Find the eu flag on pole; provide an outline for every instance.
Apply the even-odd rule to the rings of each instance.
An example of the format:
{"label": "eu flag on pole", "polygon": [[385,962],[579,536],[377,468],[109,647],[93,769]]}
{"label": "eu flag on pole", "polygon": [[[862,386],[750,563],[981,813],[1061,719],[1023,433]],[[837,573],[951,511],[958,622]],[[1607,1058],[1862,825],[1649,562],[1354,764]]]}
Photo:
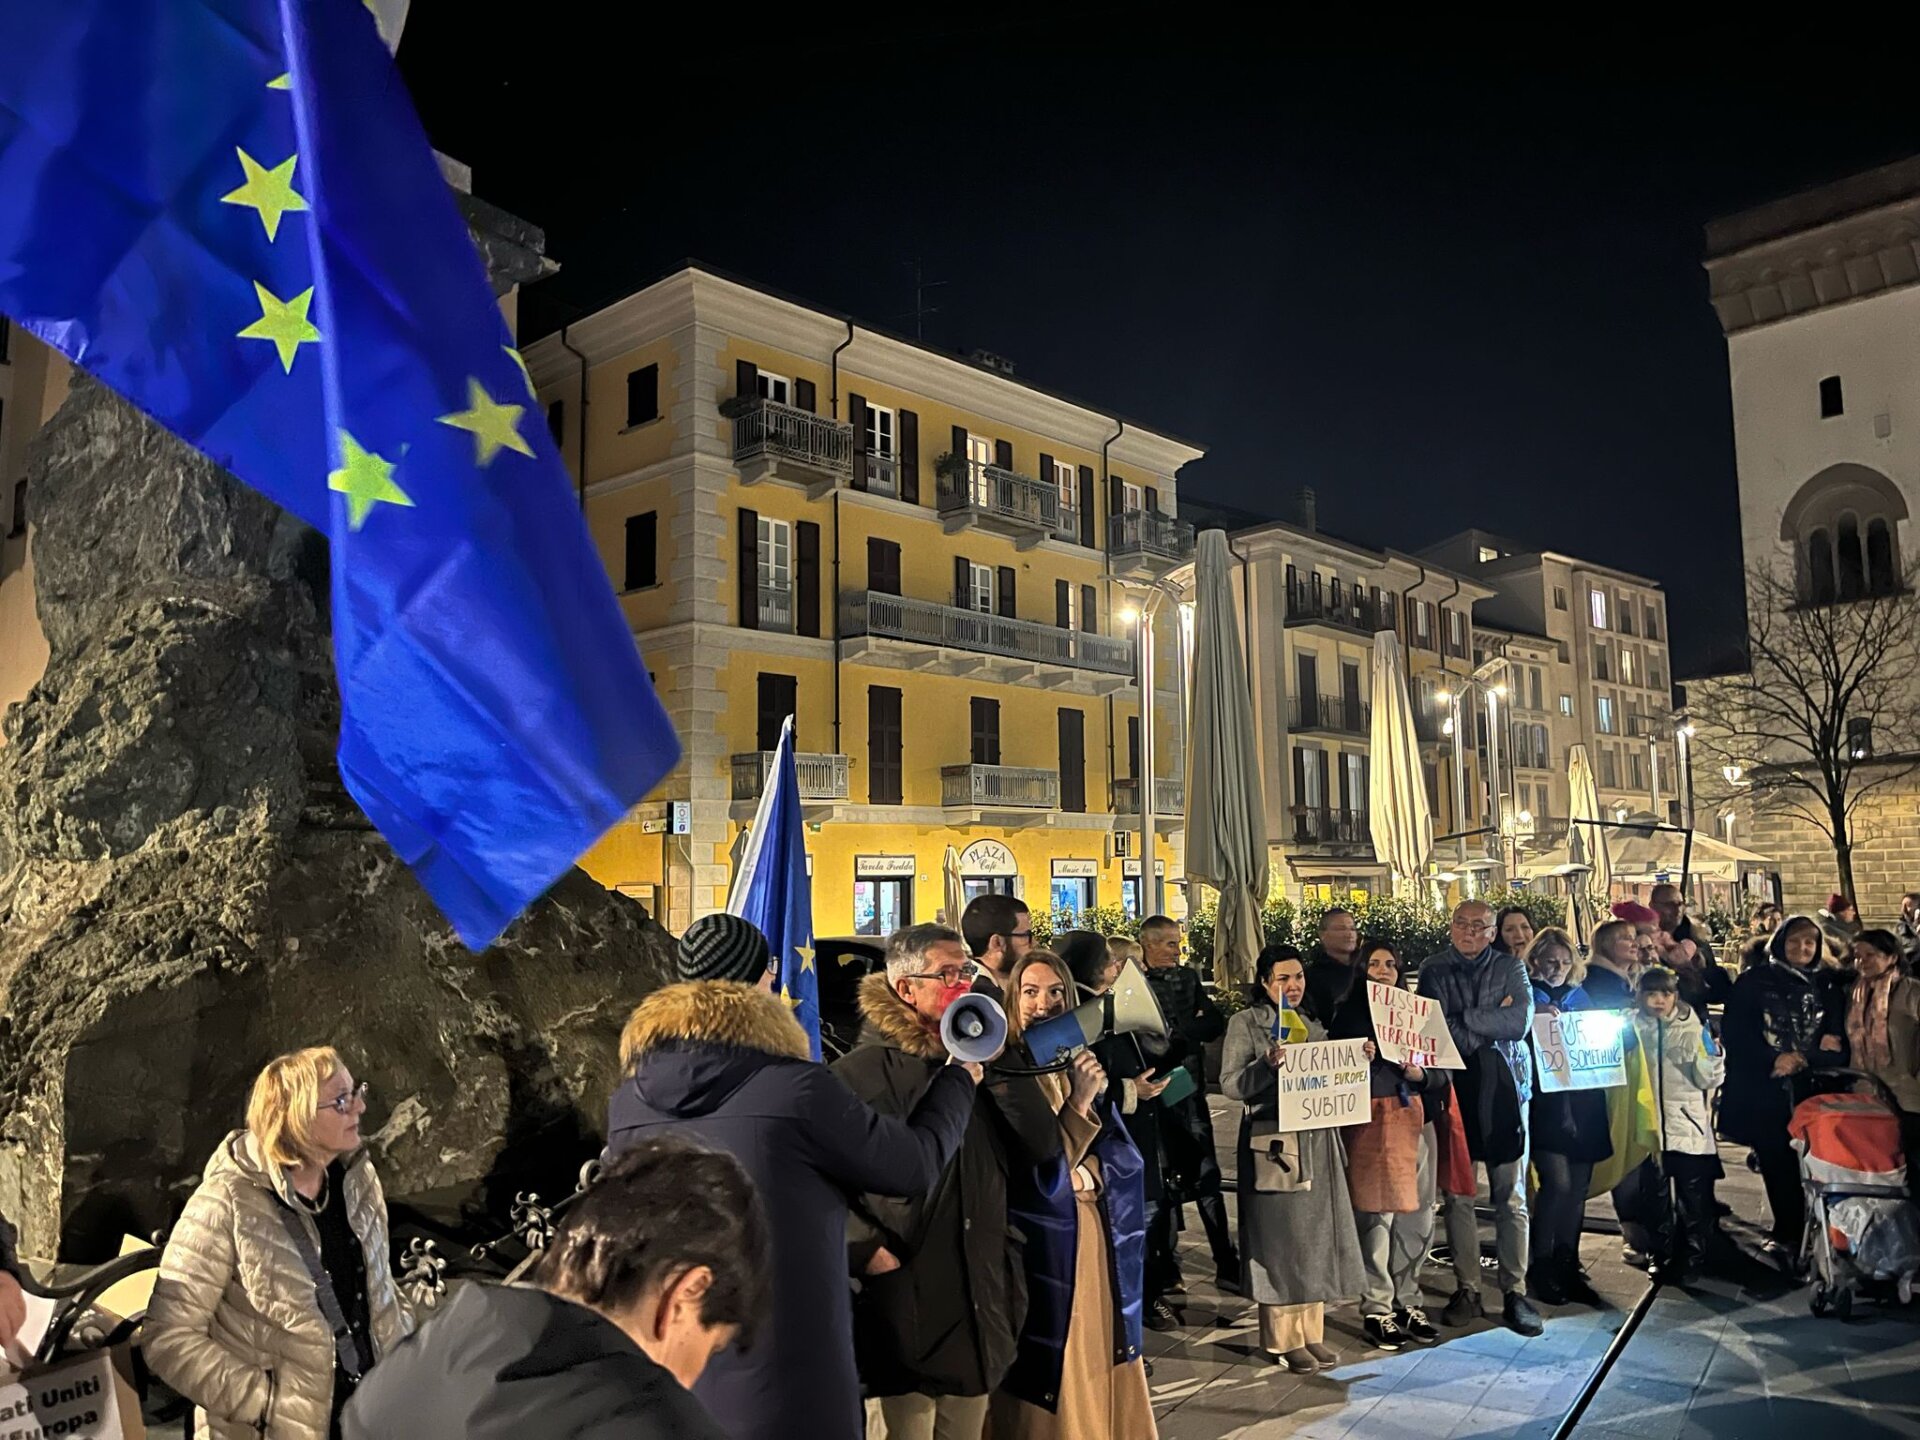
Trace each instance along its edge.
{"label": "eu flag on pole", "polygon": [[813,946],[810,888],[794,748],[794,720],[790,715],[784,724],[772,766],[751,826],[748,843],[732,885],[727,911],[754,924],[767,939],[779,966],[777,990],[808,1034],[814,1059],[821,1059],[819,988]]}
{"label": "eu flag on pole", "polygon": [[484,946],[652,788],[680,750],[617,606],[469,235],[369,10],[350,0],[61,0],[0,6],[0,309],[243,480],[330,536],[335,648],[343,711],[338,760],[347,787],[472,947]]}

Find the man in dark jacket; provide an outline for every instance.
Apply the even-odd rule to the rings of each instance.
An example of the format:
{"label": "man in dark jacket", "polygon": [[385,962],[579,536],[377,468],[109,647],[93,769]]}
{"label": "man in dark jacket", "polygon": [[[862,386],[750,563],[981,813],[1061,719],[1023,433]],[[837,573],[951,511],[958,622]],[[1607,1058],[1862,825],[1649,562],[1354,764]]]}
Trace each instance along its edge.
{"label": "man in dark jacket", "polygon": [[[979,1087],[960,1153],[931,1194],[901,1200],[871,1193],[858,1200],[848,1234],[850,1267],[863,1286],[855,1307],[855,1355],[867,1395],[868,1440],[932,1434],[977,1440],[985,1421],[988,1399],[1011,1365],[1027,1302],[1022,1258],[1007,1219],[1009,1167],[1033,1169],[1061,1152],[1060,1125],[1036,1077],[1006,1075]],[[888,941],[885,970],[865,977],[859,995],[864,1024],[858,1046],[831,1068],[853,1092],[880,1114],[909,1116],[948,1063],[939,1028],[945,1010],[975,979],[961,935],[944,926],[920,923],[897,932]]]}
{"label": "man in dark jacket", "polygon": [[1360,938],[1356,919],[1352,912],[1342,907],[1333,907],[1323,913],[1318,924],[1318,942],[1306,956],[1307,1011],[1324,1025],[1329,1024],[1354,985],[1360,964],[1358,954]]}
{"label": "man in dark jacket", "polygon": [[463,1285],[423,1328],[370,1372],[342,1416],[344,1440],[721,1440],[724,1435],[689,1390],[715,1352],[738,1339],[750,1341],[766,1310],[767,1217],[746,1171],[731,1157],[667,1136],[644,1141],[610,1164],[566,1216],[537,1270],[534,1286]]}
{"label": "man in dark jacket", "polygon": [[1731,996],[1733,978],[1719,965],[1709,934],[1687,912],[1679,886],[1664,882],[1653,887],[1649,901],[1666,941],[1660,961],[1675,972],[1680,1000],[1705,1018],[1708,1006],[1724,1006]]}
{"label": "man in dark jacket", "polygon": [[[1485,1166],[1493,1204],[1505,1324],[1525,1337],[1541,1334],[1544,1322],[1526,1296],[1530,1233],[1527,1191],[1531,1057],[1527,1042],[1533,1015],[1533,986],[1521,961],[1495,945],[1494,911],[1484,901],[1468,900],[1455,908],[1450,922],[1451,946],[1426,960],[1419,971],[1419,992],[1437,1002],[1466,1066],[1455,1079],[1470,1155]],[[1479,1255],[1480,1242],[1473,1196],[1448,1196],[1446,1216],[1449,1242],[1457,1254]],[[1460,1327],[1483,1314],[1477,1274],[1472,1284],[1463,1283],[1442,1314],[1443,1323]]]}
{"label": "man in dark jacket", "polygon": [[909,1197],[933,1190],[957,1150],[971,1114],[979,1066],[944,1067],[908,1120],[875,1114],[824,1067],[810,1062],[807,1037],[782,1001],[734,982],[703,981],[669,986],[650,994],[635,1010],[621,1038],[621,1058],[629,1074],[610,1104],[609,1149],[616,1155],[643,1138],[665,1132],[688,1135],[738,1157],[759,1189],[772,1223],[772,1306],[769,1324],[750,1352],[732,1346],[717,1355],[695,1392],[732,1440],[791,1440],[800,1416],[809,1440],[855,1440],[865,1432],[853,1354],[851,1298],[846,1269],[848,1195],[869,1191]]}
{"label": "man in dark jacket", "polygon": [[1189,1199],[1197,1204],[1221,1288],[1237,1288],[1241,1264],[1229,1232],[1206,1090],[1205,1045],[1223,1036],[1227,1021],[1192,969],[1181,962],[1182,937],[1177,922],[1158,914],[1143,921],[1139,933],[1148,981],[1168,1027],[1166,1054],[1148,1056],[1167,1075],[1175,1064],[1187,1068],[1195,1084],[1194,1093],[1173,1106],[1162,1101],[1162,1196],[1149,1218],[1147,1243],[1146,1324],[1158,1330],[1172,1329],[1177,1322],[1163,1297],[1182,1289],[1176,1246],[1182,1208]]}

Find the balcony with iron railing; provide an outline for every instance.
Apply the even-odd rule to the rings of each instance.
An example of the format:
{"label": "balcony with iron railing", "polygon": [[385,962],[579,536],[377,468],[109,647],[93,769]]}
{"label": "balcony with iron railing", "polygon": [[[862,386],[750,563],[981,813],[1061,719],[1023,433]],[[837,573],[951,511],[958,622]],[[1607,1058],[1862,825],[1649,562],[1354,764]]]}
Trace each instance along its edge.
{"label": "balcony with iron railing", "polygon": [[1129,579],[1156,576],[1192,559],[1195,547],[1195,528],[1188,522],[1147,510],[1136,510],[1109,516],[1108,547],[1110,562],[1116,578]]}
{"label": "balcony with iron railing", "polygon": [[761,583],[757,588],[757,628],[763,631],[792,633],[794,629],[794,598],[792,588]]}
{"label": "balcony with iron railing", "polygon": [[945,453],[937,462],[937,508],[950,533],[971,526],[1012,537],[1020,548],[1027,548],[1044,538],[1078,539],[1078,510],[1064,503],[1057,485],[990,464]]}
{"label": "balcony with iron railing", "polygon": [[[964,657],[991,656],[1035,666],[1055,666],[1114,678],[1108,689],[1118,688],[1134,672],[1134,652],[1131,640],[1040,624],[876,591],[854,591],[841,596],[840,632],[844,640],[903,641],[956,653],[950,673],[965,673],[978,668],[979,662]],[[848,658],[874,658],[872,644],[849,646]]]}
{"label": "balcony with iron railing", "polygon": [[[797,753],[794,758],[800,798],[804,802],[846,801],[849,796],[849,759],[843,754]],[[731,758],[732,799],[736,802],[759,801],[772,772],[776,752],[757,751],[734,754]]]}
{"label": "balcony with iron railing", "polygon": [[1367,702],[1323,694],[1319,695],[1293,695],[1289,701],[1289,728],[1297,732],[1315,732],[1354,736],[1370,735],[1371,711]]}
{"label": "balcony with iron railing", "polygon": [[869,451],[862,457],[858,467],[865,473],[862,488],[869,492],[898,498],[899,494],[899,480],[900,460],[897,455]]}
{"label": "balcony with iron railing", "polygon": [[965,764],[941,767],[942,805],[950,808],[991,809],[1054,810],[1059,807],[1060,781],[1058,771],[993,765]]}
{"label": "balcony with iron railing", "polygon": [[1292,812],[1294,841],[1299,844],[1358,846],[1371,844],[1368,818],[1364,812],[1354,810],[1311,806],[1294,806]]}
{"label": "balcony with iron railing", "polygon": [[731,421],[733,458],[745,485],[771,479],[789,480],[819,492],[850,481],[853,472],[854,432],[851,425],[770,400],[756,397],[732,399],[722,406],[722,413]]}
{"label": "balcony with iron railing", "polygon": [[[1177,778],[1159,778],[1154,781],[1153,790],[1155,814],[1163,819],[1184,817],[1185,807],[1184,780]],[[1111,782],[1111,809],[1115,815],[1138,816],[1140,789],[1138,779],[1116,779]]]}
{"label": "balcony with iron railing", "polygon": [[1379,629],[1388,627],[1382,620],[1380,609],[1367,592],[1343,589],[1336,600],[1330,587],[1317,587],[1305,581],[1297,580],[1287,587],[1286,624],[1290,626],[1317,626],[1369,637]]}

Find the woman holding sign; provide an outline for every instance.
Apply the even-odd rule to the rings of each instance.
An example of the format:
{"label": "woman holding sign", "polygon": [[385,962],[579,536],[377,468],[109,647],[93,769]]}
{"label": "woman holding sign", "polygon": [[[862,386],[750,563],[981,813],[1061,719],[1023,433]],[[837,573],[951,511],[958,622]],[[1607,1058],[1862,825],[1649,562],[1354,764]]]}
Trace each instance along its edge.
{"label": "woman holding sign", "polygon": [[[1530,1290],[1548,1305],[1601,1303],[1580,1261],[1579,1242],[1594,1166],[1613,1154],[1605,1090],[1571,1090],[1543,1094],[1537,1087],[1531,1103],[1532,1161],[1540,1182],[1532,1209]],[[1582,985],[1587,969],[1564,930],[1552,926],[1536,935],[1524,956],[1532,982],[1537,1014],[1546,1015],[1595,1008]]]}
{"label": "woman holding sign", "polygon": [[[1303,1126],[1299,1109],[1324,1110],[1351,1103],[1357,1119],[1365,1104],[1366,1066],[1375,1052],[1372,1043],[1348,1045],[1365,1057],[1359,1067],[1346,1066],[1334,1047],[1303,1049],[1295,1065],[1286,1048],[1326,1040],[1323,1024],[1299,1010],[1306,993],[1306,969],[1297,949],[1274,944],[1260,954],[1249,1006],[1234,1016],[1225,1036],[1221,1081],[1223,1094],[1245,1104],[1238,1145],[1237,1181],[1244,1294],[1259,1304],[1261,1345],[1299,1375],[1338,1364],[1338,1354],[1324,1344],[1324,1304],[1360,1293],[1365,1281],[1341,1144],[1335,1129]],[[1289,1105],[1289,1129],[1281,1130],[1282,1066],[1308,1096],[1305,1106]],[[1350,1067],[1357,1074],[1359,1095],[1337,1089]],[[1316,1116],[1314,1123],[1325,1128],[1342,1122],[1333,1116]]]}

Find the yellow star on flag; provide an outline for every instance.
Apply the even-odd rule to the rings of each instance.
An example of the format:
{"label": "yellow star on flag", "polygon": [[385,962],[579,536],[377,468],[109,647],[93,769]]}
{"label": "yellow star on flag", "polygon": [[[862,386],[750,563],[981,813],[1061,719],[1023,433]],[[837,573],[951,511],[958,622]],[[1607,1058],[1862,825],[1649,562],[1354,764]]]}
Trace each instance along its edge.
{"label": "yellow star on flag", "polygon": [[292,176],[298,156],[290,156],[281,164],[271,169],[264,168],[244,150],[236,147],[246,182],[222,197],[222,202],[254,208],[260,216],[270,243],[276,238],[281,218],[285,213],[308,211],[308,203],[292,188]]}
{"label": "yellow star on flag", "polygon": [[283,74],[268,82],[266,88],[283,91],[290,91],[292,87],[290,72]]}
{"label": "yellow star on flag", "polygon": [[525,381],[528,397],[537,400],[537,393],[525,360],[518,350],[512,346],[502,346],[505,352],[518,368]]}
{"label": "yellow star on flag", "polygon": [[262,310],[262,317],[237,333],[238,338],[251,338],[269,341],[276,347],[284,370],[290,373],[299,344],[318,343],[323,337],[307,317],[314,291],[313,286],[286,301],[279,300],[263,285],[256,281],[254,285]]}
{"label": "yellow star on flag", "polygon": [[780,997],[790,1009],[797,1010],[803,1003],[802,997],[791,993],[783,992]]}
{"label": "yellow star on flag", "polygon": [[525,412],[525,406],[495,402],[476,377],[468,381],[469,409],[439,417],[437,422],[468,431],[475,436],[476,464],[485,467],[504,448],[531,457],[535,452],[517,430],[519,419]]}
{"label": "yellow star on flag", "polygon": [[795,946],[795,951],[801,962],[801,973],[813,972],[815,968],[813,947],[805,946]]}
{"label": "yellow star on flag", "polygon": [[381,503],[412,507],[414,502],[392,479],[395,466],[377,454],[364,450],[349,432],[342,430],[340,434],[343,454],[343,466],[329,473],[328,488],[347,497],[350,530],[358,532],[374,505]]}

